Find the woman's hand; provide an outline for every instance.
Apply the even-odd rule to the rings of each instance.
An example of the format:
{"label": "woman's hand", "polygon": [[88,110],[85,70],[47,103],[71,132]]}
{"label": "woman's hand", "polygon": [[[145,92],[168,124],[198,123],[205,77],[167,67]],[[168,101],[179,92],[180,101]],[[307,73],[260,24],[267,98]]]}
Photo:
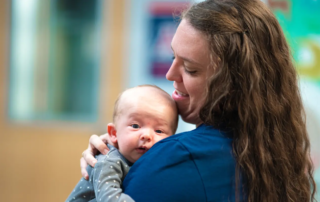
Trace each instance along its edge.
{"label": "woman's hand", "polygon": [[97,161],[94,156],[99,153],[106,154],[108,153],[109,149],[106,144],[109,143],[110,145],[111,141],[109,140],[109,136],[107,133],[100,136],[94,135],[93,134],[90,138],[88,148],[82,153],[82,157],[80,160],[81,173],[84,178],[88,180],[89,177],[87,172],[86,168],[88,164],[94,167]]}

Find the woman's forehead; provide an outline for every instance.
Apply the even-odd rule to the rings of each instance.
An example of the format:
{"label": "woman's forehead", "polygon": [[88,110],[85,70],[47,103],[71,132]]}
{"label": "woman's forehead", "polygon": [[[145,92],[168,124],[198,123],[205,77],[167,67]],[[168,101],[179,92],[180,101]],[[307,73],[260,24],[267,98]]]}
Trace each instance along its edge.
{"label": "woman's forehead", "polygon": [[174,53],[177,58],[177,56],[188,62],[205,66],[210,62],[210,57],[209,44],[207,40],[205,35],[201,32],[192,27],[192,26],[188,21],[184,19],[181,22],[177,29],[177,30],[173,38],[171,46]]}

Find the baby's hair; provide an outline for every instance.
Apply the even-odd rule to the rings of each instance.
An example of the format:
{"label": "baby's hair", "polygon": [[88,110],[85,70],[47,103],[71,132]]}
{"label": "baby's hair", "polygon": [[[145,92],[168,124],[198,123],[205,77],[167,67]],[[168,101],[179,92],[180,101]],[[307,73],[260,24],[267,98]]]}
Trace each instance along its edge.
{"label": "baby's hair", "polygon": [[[116,123],[116,120],[119,113],[119,104],[121,100],[122,95],[127,91],[132,89],[144,87],[148,87],[157,89],[161,91],[167,97],[170,102],[175,102],[174,101],[168,93],[159,87],[155,85],[147,84],[142,84],[144,85],[140,85],[127,89],[121,93],[119,95],[115,102],[113,113],[113,123]],[[175,120],[174,121],[172,130],[173,134],[176,132],[178,124],[178,115],[177,115]],[[174,104],[174,106],[176,106],[175,103]]]}

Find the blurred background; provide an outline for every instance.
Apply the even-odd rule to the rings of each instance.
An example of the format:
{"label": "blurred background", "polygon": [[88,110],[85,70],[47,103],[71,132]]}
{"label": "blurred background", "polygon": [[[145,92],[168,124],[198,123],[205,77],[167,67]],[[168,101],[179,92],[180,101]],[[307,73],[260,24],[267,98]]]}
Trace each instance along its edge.
{"label": "blurred background", "polygon": [[[82,152],[87,146],[90,135],[106,133],[106,123],[112,121],[113,104],[119,93],[127,88],[141,84],[156,84],[171,94],[173,90],[172,82],[165,80],[165,74],[172,61],[171,40],[179,21],[172,16],[192,2],[187,0],[137,0],[133,1],[125,0],[2,0],[0,10],[0,163],[0,201],[64,201],[80,178],[79,160]],[[315,166],[315,178],[320,188],[320,109],[319,105],[320,95],[320,0],[263,0],[277,16],[290,44],[295,63],[300,76],[300,88],[307,116],[307,126],[312,146],[312,156]],[[195,127],[179,121],[178,133]]]}

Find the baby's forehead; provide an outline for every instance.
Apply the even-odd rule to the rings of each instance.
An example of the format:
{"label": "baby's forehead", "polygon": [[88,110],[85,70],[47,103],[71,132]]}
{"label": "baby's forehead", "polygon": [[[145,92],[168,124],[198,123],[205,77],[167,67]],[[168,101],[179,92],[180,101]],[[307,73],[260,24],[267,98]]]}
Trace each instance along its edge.
{"label": "baby's forehead", "polygon": [[173,132],[176,130],[178,113],[176,105],[174,101],[170,95],[166,92],[159,88],[151,86],[137,86],[139,87],[132,88],[125,91],[121,94],[116,104],[114,114],[114,121],[118,120],[121,116],[122,119],[126,117],[129,118],[131,113],[142,115],[146,118],[147,116],[151,120],[157,119],[157,121],[162,119],[164,123],[173,128]]}
{"label": "baby's forehead", "polygon": [[124,112],[127,116],[129,113],[131,118],[134,114],[136,117],[143,115],[145,116],[150,115],[150,119],[153,118],[151,115],[156,116],[161,112],[166,112],[170,113],[175,110],[175,104],[173,104],[170,97],[160,90],[156,88],[140,87],[130,89],[124,92],[121,97],[120,101],[118,105],[118,110],[119,115],[123,115]]}
{"label": "baby's forehead", "polygon": [[123,92],[117,105],[116,109],[118,115],[122,115],[124,112],[128,112],[129,109],[131,109],[130,111],[139,109],[139,112],[147,110],[156,112],[163,111],[168,113],[172,113],[177,114],[176,106],[173,100],[170,95],[160,89],[152,87],[137,87],[135,88],[129,89]]}
{"label": "baby's forehead", "polygon": [[143,86],[141,87],[135,87],[127,90],[123,92],[120,99],[130,99],[128,100],[139,99],[149,100],[152,101],[162,99],[171,102],[173,101],[170,96],[169,94],[168,94],[164,91],[158,88],[150,86]]}

